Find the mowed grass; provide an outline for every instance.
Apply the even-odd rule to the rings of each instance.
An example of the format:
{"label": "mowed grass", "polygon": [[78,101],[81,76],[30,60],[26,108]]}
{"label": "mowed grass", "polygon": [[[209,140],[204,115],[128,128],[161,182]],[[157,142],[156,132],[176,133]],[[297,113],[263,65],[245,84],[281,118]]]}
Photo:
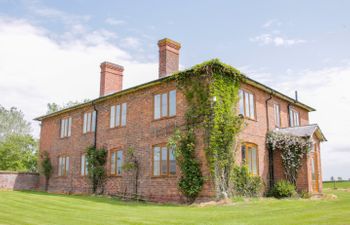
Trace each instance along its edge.
{"label": "mowed grass", "polygon": [[81,196],[73,196],[49,194],[37,192],[0,191],[0,224],[82,224],[86,225],[91,224],[200,224],[292,224],[350,224],[350,192],[346,190],[337,190],[325,189],[327,195],[334,194],[339,198],[335,199],[324,199],[320,200],[302,199],[287,199],[283,200],[269,199],[255,199],[248,201],[243,201],[237,202],[232,205],[203,207],[180,205],[165,205],[148,203],[126,202],[105,197]]}
{"label": "mowed grass", "polygon": [[335,188],[350,188],[350,181],[336,181],[334,185],[334,182],[324,182],[323,185],[324,188],[331,188],[333,189],[335,185]]}

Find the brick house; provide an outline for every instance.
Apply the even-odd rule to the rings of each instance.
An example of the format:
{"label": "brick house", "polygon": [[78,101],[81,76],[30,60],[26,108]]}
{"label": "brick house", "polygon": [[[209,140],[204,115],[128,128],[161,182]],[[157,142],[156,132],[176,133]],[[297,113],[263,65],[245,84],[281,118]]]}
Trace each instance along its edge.
{"label": "brick house", "polygon": [[[122,90],[123,74],[124,67],[105,61],[101,65],[100,97],[88,102],[71,107],[54,113],[36,118],[36,120],[41,121],[40,152],[47,151],[50,155],[54,169],[49,185],[49,192],[72,193],[89,193],[91,189],[87,176],[85,149],[89,146],[94,145],[108,149],[106,168],[108,175],[105,187],[105,193],[112,195],[126,195],[135,193],[135,181],[132,175],[122,168],[128,147],[132,146],[135,150],[136,157],[139,162],[139,178],[137,184],[137,194],[148,200],[157,201],[181,201],[183,197],[176,186],[179,176],[179,170],[172,150],[167,148],[166,144],[176,126],[185,122],[186,101],[181,91],[177,90],[175,81],[171,78],[171,74],[178,71],[180,44],[169,39],[163,39],[158,42],[159,50],[159,79],[127,89]],[[312,150],[305,158],[297,183],[297,189],[316,193],[322,192],[322,179],[320,153],[320,142],[326,140],[318,126],[309,124],[309,115],[314,109],[300,102],[247,77],[241,84],[240,94],[239,111],[244,117],[247,125],[239,135],[240,147],[236,154],[236,160],[239,165],[244,157],[251,173],[261,176],[267,187],[272,182],[283,178],[283,172],[279,153],[270,154],[266,147],[266,133],[271,130],[312,138],[313,144]],[[202,163],[201,167],[204,177],[209,175],[205,160],[203,143],[199,142],[197,146],[197,156]],[[213,187],[209,181],[205,183],[199,198],[213,197],[214,193]],[[44,177],[41,177],[41,186],[44,187]]]}

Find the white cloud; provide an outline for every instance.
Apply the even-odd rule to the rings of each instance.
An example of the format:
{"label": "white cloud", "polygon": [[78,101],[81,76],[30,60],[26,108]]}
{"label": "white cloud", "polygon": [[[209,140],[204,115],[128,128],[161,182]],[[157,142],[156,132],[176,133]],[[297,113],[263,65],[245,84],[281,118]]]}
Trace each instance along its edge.
{"label": "white cloud", "polygon": [[273,45],[277,47],[282,46],[292,46],[294,45],[306,43],[306,41],[302,39],[295,39],[285,38],[281,36],[277,36],[270,34],[262,34],[257,36],[249,39],[251,40],[249,41],[258,43],[261,45]]}
{"label": "white cloud", "polygon": [[134,37],[127,37],[121,40],[121,44],[123,47],[130,48],[136,48],[140,47],[140,43],[141,44],[139,39]]}
{"label": "white cloud", "polygon": [[[337,177],[350,178],[350,166],[349,162],[350,154],[350,143],[349,139],[350,129],[350,120],[348,119],[350,114],[350,97],[349,93],[350,75],[350,65],[345,63],[341,66],[337,67],[332,67],[316,70],[306,70],[297,72],[287,69],[285,76],[279,76],[275,77],[270,74],[266,74],[266,80],[268,85],[284,93],[289,93],[292,97],[295,90],[298,90],[300,101],[314,107],[318,111],[310,113],[310,123],[318,123],[328,140],[328,142],[321,144],[322,154],[321,154],[324,179],[329,179],[332,175]],[[252,77],[259,79],[265,76],[265,74],[259,75],[252,73]]]}
{"label": "white cloud", "polygon": [[[114,36],[107,31],[103,32],[98,31],[92,32],[86,32],[83,28],[81,36],[86,38],[77,39],[74,35],[69,38],[63,38],[63,40],[58,40],[50,38],[49,32],[24,20],[10,19],[0,18],[0,87],[1,105],[8,107],[15,106],[21,109],[25,114],[26,119],[30,120],[46,112],[46,104],[49,102],[55,102],[60,104],[72,100],[81,100],[87,98],[92,99],[98,97],[99,89],[100,70],[99,64],[104,61],[110,61],[124,66],[124,88],[129,87],[149,81],[157,78],[157,63],[140,63],[132,59],[128,53],[122,50],[117,46],[107,41]],[[33,122],[34,126],[35,135],[38,135],[39,128],[37,123]]]}
{"label": "white cloud", "polygon": [[269,28],[275,26],[281,26],[282,24],[283,23],[276,19],[272,19],[270,20],[269,20],[262,25],[262,28],[266,28],[264,29]]}
{"label": "white cloud", "polygon": [[110,17],[106,19],[105,22],[110,25],[114,25],[113,26],[125,24],[126,22],[122,20],[118,20],[113,18],[111,18]]}

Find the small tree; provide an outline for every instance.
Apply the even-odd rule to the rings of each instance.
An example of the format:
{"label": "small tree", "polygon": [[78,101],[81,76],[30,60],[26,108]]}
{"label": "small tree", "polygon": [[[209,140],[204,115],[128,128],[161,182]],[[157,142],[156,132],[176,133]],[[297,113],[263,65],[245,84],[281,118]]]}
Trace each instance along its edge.
{"label": "small tree", "polygon": [[104,148],[98,149],[93,146],[91,146],[87,148],[86,152],[86,156],[88,164],[88,176],[92,184],[92,190],[95,195],[97,191],[100,187],[100,194],[104,192],[104,185],[106,178],[105,164],[106,162],[107,152]]}
{"label": "small tree", "polygon": [[53,169],[50,158],[48,152],[44,151],[41,156],[41,171],[42,173],[45,177],[45,191],[47,191],[48,190],[49,180],[51,176]]}
{"label": "small tree", "polygon": [[133,173],[134,181],[134,186],[135,196],[137,199],[138,193],[138,187],[139,169],[139,163],[135,155],[135,149],[131,147],[129,147],[126,153],[126,157],[125,162],[123,166],[123,169],[128,172],[132,172]]}

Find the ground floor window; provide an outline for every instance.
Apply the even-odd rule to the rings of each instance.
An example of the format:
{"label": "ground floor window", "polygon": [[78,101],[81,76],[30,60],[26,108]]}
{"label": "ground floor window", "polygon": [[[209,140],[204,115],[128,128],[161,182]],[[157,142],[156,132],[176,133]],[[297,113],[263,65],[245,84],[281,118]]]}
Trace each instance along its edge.
{"label": "ground floor window", "polygon": [[69,172],[69,157],[67,156],[61,156],[59,157],[58,170],[58,175],[61,176],[66,176]]}
{"label": "ground floor window", "polygon": [[88,174],[88,162],[86,156],[86,154],[83,154],[81,157],[81,175],[83,176],[87,176]]}
{"label": "ground floor window", "polygon": [[249,172],[255,175],[258,175],[258,160],[257,149],[257,145],[256,145],[252,143],[243,143],[241,147],[242,157],[242,163],[248,166]]}
{"label": "ground floor window", "polygon": [[123,151],[121,150],[111,151],[111,175],[120,176],[122,174],[123,156]]}
{"label": "ground floor window", "polygon": [[153,176],[164,176],[175,175],[176,173],[176,164],[175,153],[174,149],[170,148],[167,147],[166,144],[159,144],[161,145],[157,145],[153,146],[153,165],[152,169],[153,173]]}

